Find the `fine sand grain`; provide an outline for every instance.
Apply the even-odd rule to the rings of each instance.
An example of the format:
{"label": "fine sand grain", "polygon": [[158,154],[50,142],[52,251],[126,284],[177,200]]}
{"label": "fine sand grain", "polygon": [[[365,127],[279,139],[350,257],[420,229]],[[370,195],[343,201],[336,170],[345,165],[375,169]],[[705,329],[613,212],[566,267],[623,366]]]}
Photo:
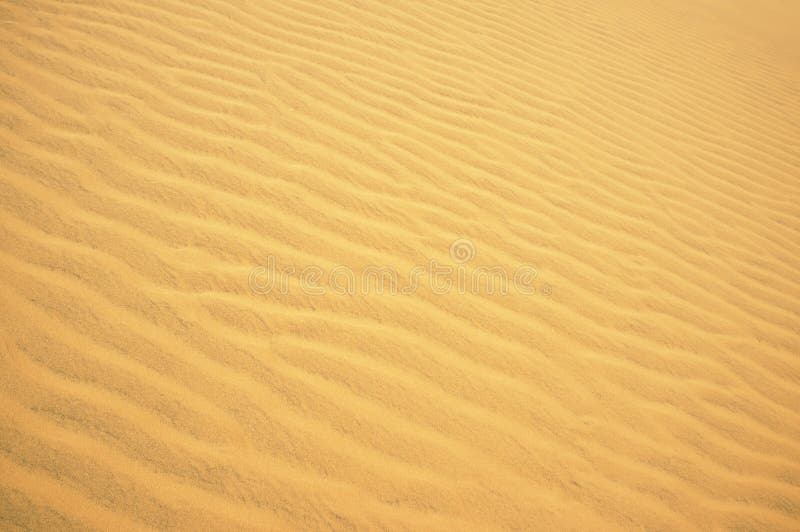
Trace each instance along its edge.
{"label": "fine sand grain", "polygon": [[[407,0],[195,0],[0,0],[0,529],[362,530],[799,530],[800,517],[800,2],[784,0]],[[370,265],[397,272],[399,285],[408,290],[415,265],[424,268],[417,287],[403,294],[371,288],[344,295],[333,288],[334,267],[361,281]],[[529,273],[524,289],[492,290],[489,274],[476,286],[433,286],[433,259],[453,281],[484,269]],[[267,287],[271,266],[287,272],[285,286]]]}

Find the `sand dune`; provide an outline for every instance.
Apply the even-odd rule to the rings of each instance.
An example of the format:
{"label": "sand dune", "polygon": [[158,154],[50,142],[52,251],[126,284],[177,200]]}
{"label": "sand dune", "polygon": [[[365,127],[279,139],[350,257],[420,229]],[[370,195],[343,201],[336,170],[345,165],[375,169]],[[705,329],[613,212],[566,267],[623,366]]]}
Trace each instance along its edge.
{"label": "sand dune", "polygon": [[[0,529],[523,530],[798,530],[800,518],[800,6],[788,1],[355,1],[0,0]],[[491,284],[500,270],[510,283],[506,294]],[[438,268],[446,268],[444,289],[433,282]]]}

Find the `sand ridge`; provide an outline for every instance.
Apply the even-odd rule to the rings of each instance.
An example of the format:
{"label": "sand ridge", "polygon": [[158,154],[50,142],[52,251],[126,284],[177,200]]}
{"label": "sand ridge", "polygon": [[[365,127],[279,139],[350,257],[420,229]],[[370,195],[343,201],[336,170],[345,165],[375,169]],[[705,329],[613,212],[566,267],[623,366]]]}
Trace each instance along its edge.
{"label": "sand ridge", "polygon": [[[799,9],[789,2],[543,1],[240,1],[0,0],[0,529],[322,529],[461,530],[516,529],[796,530],[800,524],[800,123]],[[272,257],[279,268],[392,268],[406,284],[415,265],[428,268],[414,293],[311,294],[295,273],[284,290],[254,291],[253,272]],[[438,291],[428,284],[431,261],[471,273],[480,268],[535,268],[534,294]],[[473,246],[466,258],[450,254],[455,241]]]}

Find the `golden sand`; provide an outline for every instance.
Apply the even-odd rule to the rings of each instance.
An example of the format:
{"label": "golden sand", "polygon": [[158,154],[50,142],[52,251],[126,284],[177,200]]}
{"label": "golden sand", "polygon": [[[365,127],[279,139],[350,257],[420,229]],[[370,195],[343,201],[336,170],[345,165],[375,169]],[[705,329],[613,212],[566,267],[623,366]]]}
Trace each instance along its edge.
{"label": "golden sand", "polygon": [[[0,529],[367,530],[799,530],[800,515],[800,3],[782,0],[445,1],[0,0]],[[404,294],[372,289],[342,295],[330,283],[334,268],[359,282],[370,265],[395,271]],[[527,266],[530,292],[458,285],[459,276],[487,267],[514,273]],[[285,286],[266,290],[270,263],[287,274]],[[456,283],[445,291],[431,283],[434,263]],[[422,266],[418,287],[408,285],[414,266]]]}

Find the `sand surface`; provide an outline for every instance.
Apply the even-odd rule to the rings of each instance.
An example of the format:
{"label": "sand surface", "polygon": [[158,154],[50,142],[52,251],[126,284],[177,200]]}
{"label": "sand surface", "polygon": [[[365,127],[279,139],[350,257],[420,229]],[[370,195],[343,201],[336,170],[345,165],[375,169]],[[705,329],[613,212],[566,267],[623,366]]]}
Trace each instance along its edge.
{"label": "sand surface", "polygon": [[[0,529],[365,530],[800,530],[800,32],[800,3],[787,0],[420,1],[0,0]],[[433,264],[449,268],[447,280],[488,268],[529,273],[521,288],[433,286]],[[371,265],[395,271],[403,293],[374,289],[342,293],[331,282],[335,267],[359,280]],[[285,285],[269,288],[270,264],[287,273]],[[416,266],[423,267],[418,286],[409,284]]]}

